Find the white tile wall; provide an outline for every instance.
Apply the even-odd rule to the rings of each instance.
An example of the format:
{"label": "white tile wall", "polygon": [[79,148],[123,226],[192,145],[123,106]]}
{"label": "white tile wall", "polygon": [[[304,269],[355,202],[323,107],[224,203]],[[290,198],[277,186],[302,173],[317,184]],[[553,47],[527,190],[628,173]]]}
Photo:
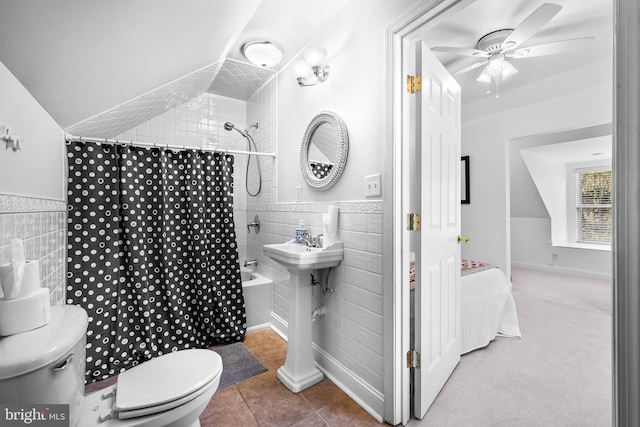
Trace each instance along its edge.
{"label": "white tile wall", "polygon": [[50,300],[52,305],[65,305],[66,292],[65,288],[66,274],[66,218],[67,210],[65,202],[12,196],[6,195],[0,195],[0,264],[9,263],[11,258],[10,243],[12,239],[18,238],[24,241],[26,259],[39,261],[41,286],[50,289]]}
{"label": "white tile wall", "polygon": [[[261,152],[277,152],[277,119],[276,115],[277,109],[277,79],[271,79],[257,91],[247,102],[247,117],[248,123],[259,123],[258,129],[252,133],[254,139],[257,145],[257,150]],[[259,157],[262,180],[262,189],[260,193],[257,197],[247,196],[247,204],[270,203],[275,203],[275,179],[274,179],[276,160],[270,157]],[[253,164],[256,158],[253,158],[251,167],[249,180],[252,193],[255,193],[258,178],[257,169]]]}
{"label": "white tile wall", "polygon": [[143,123],[183,103],[188,100],[192,100],[199,95],[205,92],[223,66],[223,61],[219,61],[158,88],[67,128],[65,130],[73,135],[106,138],[111,138]]}
{"label": "white tile wall", "polygon": [[[164,144],[181,145],[198,148],[223,148],[241,150],[248,150],[247,140],[237,132],[224,130],[224,122],[230,122],[244,130],[254,123],[258,123],[258,128],[250,131],[258,150],[262,152],[276,152],[276,79],[271,79],[253,94],[247,102],[227,97],[205,93],[139,125],[117,136],[117,139]],[[262,190],[256,198],[248,196],[245,188],[247,155],[234,155],[234,215],[239,254],[242,263],[246,258],[247,224],[253,220],[253,216],[246,216],[246,203],[270,203],[274,200],[273,179],[275,160],[270,157],[252,157],[248,176],[250,189],[253,194],[258,189],[258,177],[256,161],[260,162],[262,181]]]}
{"label": "white tile wall", "polygon": [[[270,79],[274,76],[275,71],[250,64],[229,59],[224,59],[166,84],[160,87],[69,127],[65,130],[73,135],[106,138],[112,138],[157,117],[170,110],[207,92],[218,95],[245,101]],[[180,133],[177,139],[183,139],[182,131],[196,132],[195,128],[183,128],[181,121],[174,129]],[[187,135],[187,139],[194,137]]]}
{"label": "white tile wall", "polygon": [[[247,150],[246,139],[235,131],[226,131],[223,126],[225,122],[232,122],[241,129],[248,127],[246,116],[247,102],[211,94],[205,93],[197,97],[127,131],[116,137],[118,139],[164,144],[181,145],[197,148],[224,148],[242,150]],[[234,214],[240,259],[245,259],[246,247],[246,207],[245,170],[247,159],[247,155],[234,155]]]}
{"label": "white tile wall", "polygon": [[[383,392],[383,350],[382,227],[382,207],[380,202],[334,202],[340,209],[338,231],[340,240],[344,241],[345,255],[343,262],[331,272],[329,285],[334,291],[325,295],[318,288],[314,293],[314,308],[323,305],[327,310],[327,315],[313,323],[313,339],[316,344],[376,390]],[[320,234],[322,214],[328,210],[329,204],[264,204],[248,205],[247,216],[258,214],[261,218],[263,226],[260,234],[249,238],[247,246],[248,256],[259,260],[258,271],[274,280],[273,313],[286,320],[288,316],[289,274],[285,269],[264,255],[261,248],[265,244],[283,242],[292,238],[299,219],[304,219],[310,234]]]}

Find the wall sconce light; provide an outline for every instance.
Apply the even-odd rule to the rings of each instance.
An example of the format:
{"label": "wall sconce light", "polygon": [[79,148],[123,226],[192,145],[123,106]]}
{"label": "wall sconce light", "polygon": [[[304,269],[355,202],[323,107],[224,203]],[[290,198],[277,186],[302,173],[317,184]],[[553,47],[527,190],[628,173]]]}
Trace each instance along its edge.
{"label": "wall sconce light", "polygon": [[[319,82],[323,82],[328,78],[330,71],[330,67],[327,65],[322,65],[326,56],[326,50],[321,48],[311,48],[304,52],[305,60],[297,60],[292,63],[292,71],[297,80],[300,87],[316,85]],[[316,78],[314,82],[305,84],[305,81],[309,75],[311,70]]]}

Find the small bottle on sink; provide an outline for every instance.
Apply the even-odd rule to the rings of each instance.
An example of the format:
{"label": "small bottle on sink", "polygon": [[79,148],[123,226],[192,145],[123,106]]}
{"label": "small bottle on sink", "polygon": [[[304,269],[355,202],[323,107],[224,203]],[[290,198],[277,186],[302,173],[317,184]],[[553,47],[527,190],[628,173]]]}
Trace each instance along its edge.
{"label": "small bottle on sink", "polygon": [[296,243],[301,244],[305,244],[305,239],[307,236],[307,232],[304,226],[304,220],[300,218],[299,223],[299,224],[296,229],[296,234],[295,239]]}

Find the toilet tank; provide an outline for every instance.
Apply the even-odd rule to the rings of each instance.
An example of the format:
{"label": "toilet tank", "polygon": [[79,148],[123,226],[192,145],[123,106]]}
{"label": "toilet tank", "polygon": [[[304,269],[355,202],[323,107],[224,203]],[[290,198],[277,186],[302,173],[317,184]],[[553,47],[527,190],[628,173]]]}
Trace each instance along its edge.
{"label": "toilet tank", "polygon": [[69,426],[77,424],[82,406],[84,393],[86,331],[87,325],[87,314],[81,307],[68,305],[51,307],[51,319],[49,323],[37,329],[5,337],[0,338],[0,401],[4,404],[36,405],[57,404],[69,404]]}

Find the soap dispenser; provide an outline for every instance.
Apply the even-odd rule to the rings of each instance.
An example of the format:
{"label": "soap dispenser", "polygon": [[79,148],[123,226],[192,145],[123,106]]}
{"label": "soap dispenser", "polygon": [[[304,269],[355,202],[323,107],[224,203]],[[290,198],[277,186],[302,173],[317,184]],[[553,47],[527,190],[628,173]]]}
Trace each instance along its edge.
{"label": "soap dispenser", "polygon": [[296,243],[303,244],[305,244],[305,239],[307,235],[307,232],[304,226],[304,220],[300,218],[299,223],[299,224],[296,229],[296,234],[295,239]]}

